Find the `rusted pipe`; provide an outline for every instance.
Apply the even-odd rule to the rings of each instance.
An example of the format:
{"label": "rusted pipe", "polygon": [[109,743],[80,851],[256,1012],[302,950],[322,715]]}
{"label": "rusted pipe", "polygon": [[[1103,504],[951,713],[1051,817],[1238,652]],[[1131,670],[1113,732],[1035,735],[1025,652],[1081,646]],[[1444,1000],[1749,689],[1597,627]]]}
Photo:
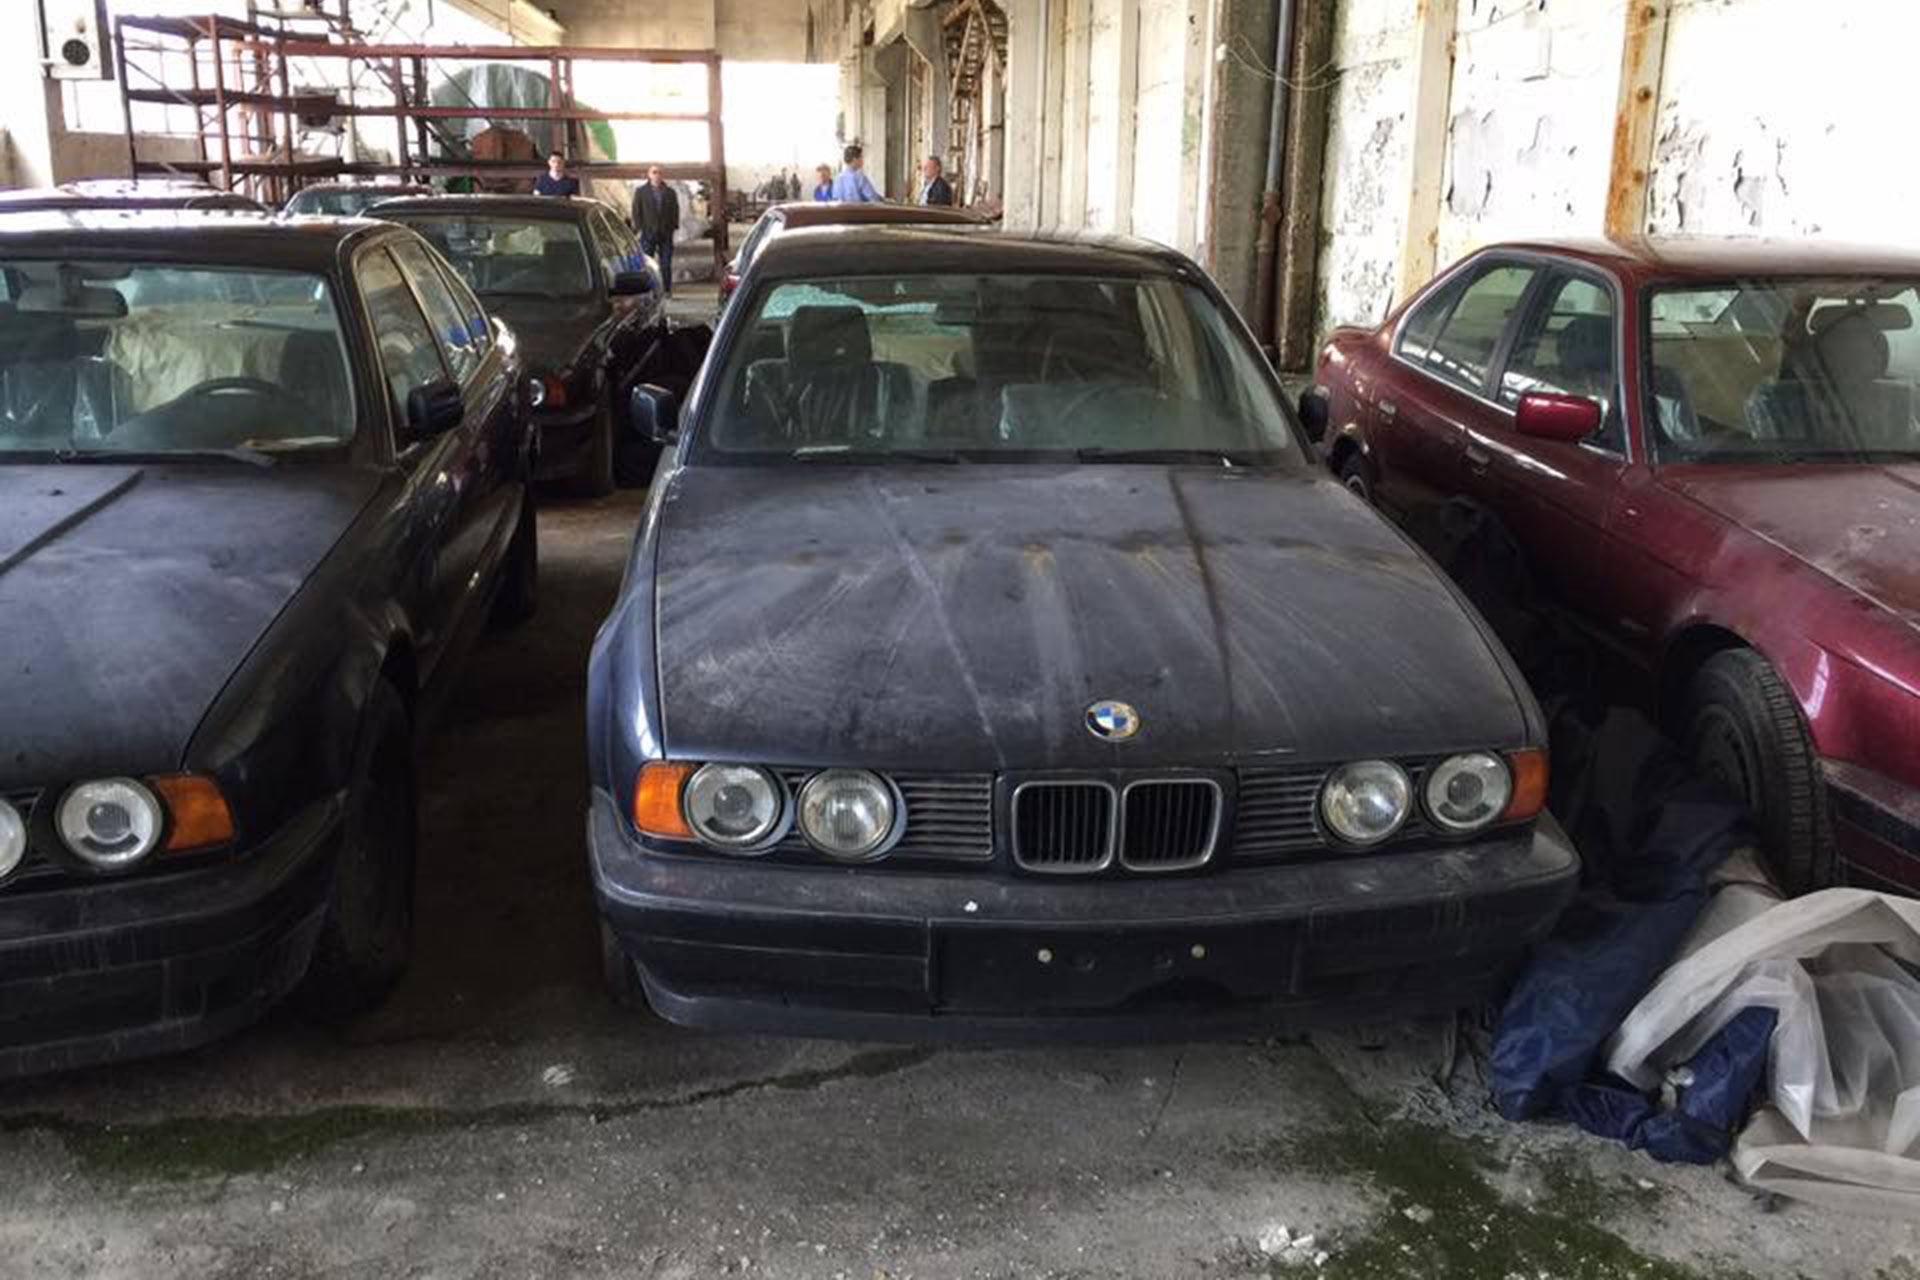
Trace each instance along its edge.
{"label": "rusted pipe", "polygon": [[1295,0],[1280,0],[1275,46],[1267,157],[1254,266],[1253,313],[1260,341],[1272,351],[1276,342],[1274,298],[1276,265],[1275,258],[1281,212],[1279,189],[1287,128],[1289,97],[1287,76],[1292,57]]}

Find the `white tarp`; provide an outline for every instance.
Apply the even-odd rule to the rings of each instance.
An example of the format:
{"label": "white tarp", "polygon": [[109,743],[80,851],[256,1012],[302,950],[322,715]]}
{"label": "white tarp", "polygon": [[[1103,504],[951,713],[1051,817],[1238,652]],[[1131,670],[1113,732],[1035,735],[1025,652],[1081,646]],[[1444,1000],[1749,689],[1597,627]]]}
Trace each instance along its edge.
{"label": "white tarp", "polygon": [[1741,1176],[1754,1187],[1840,1207],[1920,1213],[1920,901],[1858,889],[1830,889],[1784,901],[1743,858],[1736,857],[1678,960],[1625,1019],[1608,1046],[1608,1069],[1646,1090],[1660,1088],[1668,1070],[1691,1059],[1706,1041],[1743,1009],[1762,1005],[1778,1012],[1769,1060],[1769,1099],[1734,1144],[1733,1161]]}

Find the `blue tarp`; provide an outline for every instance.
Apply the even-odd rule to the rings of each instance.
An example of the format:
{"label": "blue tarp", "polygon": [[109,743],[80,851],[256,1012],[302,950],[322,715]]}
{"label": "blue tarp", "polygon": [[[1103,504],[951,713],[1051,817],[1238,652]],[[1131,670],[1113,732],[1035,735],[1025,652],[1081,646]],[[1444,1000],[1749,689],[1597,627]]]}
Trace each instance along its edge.
{"label": "blue tarp", "polygon": [[1559,1115],[1667,1160],[1711,1161],[1725,1154],[1764,1073],[1773,1013],[1752,1010],[1736,1019],[1697,1056],[1671,1110],[1619,1080],[1599,1077],[1600,1054],[1607,1039],[1674,958],[1707,900],[1710,878],[1733,850],[1752,840],[1741,807],[1718,782],[1704,778],[1639,716],[1616,709],[1595,732],[1567,716],[1555,724],[1555,773],[1575,783],[1554,805],[1582,854],[1587,884],[1550,939],[1538,948],[1502,1010],[1491,1049],[1495,1105],[1510,1120]]}

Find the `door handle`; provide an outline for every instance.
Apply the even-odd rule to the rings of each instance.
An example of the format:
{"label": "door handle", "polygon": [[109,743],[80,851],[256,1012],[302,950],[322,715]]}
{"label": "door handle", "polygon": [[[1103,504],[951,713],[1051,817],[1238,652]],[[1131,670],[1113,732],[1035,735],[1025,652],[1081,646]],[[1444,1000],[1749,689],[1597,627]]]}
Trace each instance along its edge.
{"label": "door handle", "polygon": [[1397,405],[1390,399],[1382,398],[1377,403],[1377,409],[1380,416],[1385,419],[1391,420],[1397,416]]}
{"label": "door handle", "polygon": [[1467,467],[1478,475],[1486,472],[1491,461],[1491,455],[1487,451],[1472,443],[1464,445],[1463,458]]}

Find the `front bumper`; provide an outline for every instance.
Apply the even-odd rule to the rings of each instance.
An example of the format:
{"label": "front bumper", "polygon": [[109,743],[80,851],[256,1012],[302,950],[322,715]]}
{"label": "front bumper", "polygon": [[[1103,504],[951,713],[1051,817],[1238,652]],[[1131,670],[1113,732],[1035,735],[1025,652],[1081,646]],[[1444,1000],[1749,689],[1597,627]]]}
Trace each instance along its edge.
{"label": "front bumper", "polygon": [[582,406],[550,411],[538,410],[531,416],[538,438],[535,478],[540,480],[570,476],[577,471],[599,420],[597,404],[590,402]]}
{"label": "front bumper", "polygon": [[304,976],[321,921],[340,836],[340,803],[336,799],[309,809],[260,846],[228,864],[0,898],[0,1079],[185,1049],[214,1040],[254,1020]]}
{"label": "front bumper", "polygon": [[1208,1038],[1296,1030],[1306,1026],[1460,1007],[1494,994],[1522,950],[1547,932],[1576,889],[1578,858],[1556,823],[1466,846],[1307,864],[1260,866],[1182,878],[1064,882],[967,873],[757,864],[646,853],[631,839],[608,797],[597,793],[589,817],[590,855],[600,908],[657,1013],[682,1025],[867,1039],[975,1043]]}

